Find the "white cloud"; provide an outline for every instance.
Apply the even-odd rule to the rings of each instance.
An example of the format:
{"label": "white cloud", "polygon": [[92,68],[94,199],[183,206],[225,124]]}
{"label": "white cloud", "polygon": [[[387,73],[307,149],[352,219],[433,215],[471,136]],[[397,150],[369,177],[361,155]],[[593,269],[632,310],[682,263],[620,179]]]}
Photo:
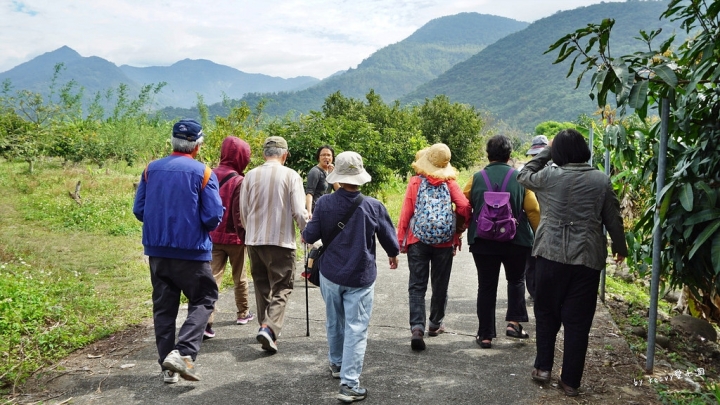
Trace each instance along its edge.
{"label": "white cloud", "polygon": [[529,22],[561,11],[600,2],[600,0],[340,0],[219,0],[206,3],[186,0],[167,1],[137,0],[75,0],[59,1],[37,0],[0,0],[0,73],[41,54],[67,45],[85,56],[99,56],[118,65],[127,64],[134,66],[169,65],[183,59],[208,59],[246,72],[288,77],[305,75],[323,78],[337,71],[354,67],[378,49],[402,40],[432,19],[462,12],[474,12],[502,16]]}

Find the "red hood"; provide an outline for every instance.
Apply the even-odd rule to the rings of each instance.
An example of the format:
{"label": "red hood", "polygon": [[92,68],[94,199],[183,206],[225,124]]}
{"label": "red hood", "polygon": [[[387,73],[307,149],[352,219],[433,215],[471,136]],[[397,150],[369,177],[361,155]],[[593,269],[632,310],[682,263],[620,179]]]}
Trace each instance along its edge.
{"label": "red hood", "polygon": [[239,138],[232,136],[227,136],[222,143],[219,167],[223,167],[230,168],[242,175],[249,163],[251,155],[250,147],[247,142]]}

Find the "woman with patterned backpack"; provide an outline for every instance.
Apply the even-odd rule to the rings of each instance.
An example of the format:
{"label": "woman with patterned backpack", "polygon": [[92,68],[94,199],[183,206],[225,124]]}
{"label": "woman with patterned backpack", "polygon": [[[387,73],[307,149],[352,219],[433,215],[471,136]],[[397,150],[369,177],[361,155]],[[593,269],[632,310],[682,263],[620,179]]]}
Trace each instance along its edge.
{"label": "woman with patterned backpack", "polygon": [[[534,233],[540,218],[539,207],[535,195],[517,182],[517,172],[508,164],[512,150],[511,140],[503,135],[495,135],[487,141],[486,150],[489,163],[485,168],[477,172],[464,187],[464,194],[471,202],[473,214],[473,223],[468,226],[468,243],[475,262],[478,276],[477,314],[479,325],[475,341],[482,348],[492,348],[492,339],[496,337],[495,314],[498,282],[501,264],[504,268],[507,285],[508,306],[505,319],[507,323],[506,336],[523,339],[529,337],[520,323],[529,321],[525,299],[525,262],[533,243]],[[511,219],[510,227],[497,217],[503,215],[501,208],[506,204],[510,206],[506,213]]]}
{"label": "woman with patterned backpack", "polygon": [[412,336],[411,341],[411,349],[418,351],[425,349],[424,335],[426,323],[425,297],[429,279],[432,287],[432,293],[428,332],[428,336],[436,336],[445,330],[444,321],[447,299],[447,294],[453,258],[456,249],[460,244],[460,236],[469,220],[471,209],[469,202],[456,182],[457,172],[450,164],[451,152],[447,145],[438,143],[418,153],[412,166],[417,174],[410,179],[400,213],[398,228],[398,240],[402,252],[408,255],[409,277],[409,318]]}

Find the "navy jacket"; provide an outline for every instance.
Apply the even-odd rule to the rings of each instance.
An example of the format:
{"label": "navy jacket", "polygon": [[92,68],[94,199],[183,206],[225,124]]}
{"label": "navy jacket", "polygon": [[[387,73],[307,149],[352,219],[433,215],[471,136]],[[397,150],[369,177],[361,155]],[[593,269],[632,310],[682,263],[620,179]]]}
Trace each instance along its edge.
{"label": "navy jacket", "polygon": [[[363,200],[345,227],[336,237],[321,256],[318,264],[321,274],[333,283],[348,287],[366,287],[374,283],[377,276],[376,257],[376,238],[390,258],[399,255],[399,247],[392,222],[384,205],[376,199],[365,196]],[[322,238],[324,245],[333,230],[351,207],[359,192],[349,192],[341,188],[335,192],[322,196],[317,202],[312,219],[302,233],[303,239],[308,243],[313,243]]]}

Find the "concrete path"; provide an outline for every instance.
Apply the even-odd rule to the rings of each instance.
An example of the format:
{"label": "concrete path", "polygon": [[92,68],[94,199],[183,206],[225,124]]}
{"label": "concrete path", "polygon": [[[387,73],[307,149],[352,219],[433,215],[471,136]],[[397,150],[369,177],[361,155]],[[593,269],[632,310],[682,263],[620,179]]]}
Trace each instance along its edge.
{"label": "concrete path", "polygon": [[[245,326],[236,325],[232,290],[221,293],[214,328],[218,336],[204,342],[196,365],[203,381],[193,383],[182,380],[174,385],[164,385],[156,359],[156,350],[151,329],[111,367],[101,372],[60,376],[53,383],[63,387],[63,394],[52,400],[59,404],[68,399],[74,404],[112,403],[117,404],[218,404],[241,403],[274,404],[337,404],[336,396],[340,381],[331,377],[328,367],[324,308],[318,287],[308,288],[309,303],[310,337],[306,336],[305,286],[299,277],[287,309],[286,326],[278,342],[279,352],[271,356],[261,349],[255,338],[258,327],[256,320]],[[478,404],[537,403],[546,390],[531,380],[530,375],[535,353],[534,338],[523,341],[502,336],[493,341],[493,349],[481,349],[473,340],[477,329],[476,306],[477,276],[471,254],[464,248],[455,258],[450,285],[446,333],[436,337],[426,337],[427,350],[415,353],[410,347],[407,286],[408,278],[407,257],[401,254],[399,269],[390,271],[384,251],[378,250],[378,280],[361,385],[369,390],[365,404]],[[498,293],[497,314],[497,333],[504,335],[506,298],[503,272]],[[524,327],[533,338],[535,329],[532,308],[529,308],[530,320]],[[251,305],[254,312],[254,299],[251,291]],[[179,324],[185,315],[181,310]]]}

